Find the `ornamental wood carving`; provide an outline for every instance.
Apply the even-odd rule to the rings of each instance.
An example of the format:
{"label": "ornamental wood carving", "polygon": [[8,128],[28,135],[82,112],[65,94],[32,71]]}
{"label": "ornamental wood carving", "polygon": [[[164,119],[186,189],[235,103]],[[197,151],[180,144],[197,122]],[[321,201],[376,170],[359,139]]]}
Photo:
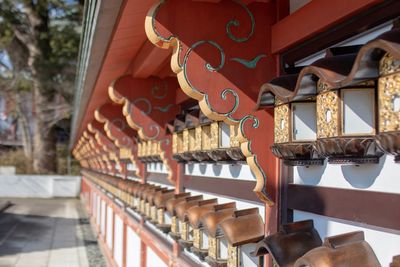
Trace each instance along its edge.
{"label": "ornamental wood carving", "polygon": [[93,134],[91,133],[87,130],[83,131],[83,135],[86,139],[86,151],[88,151],[90,156],[93,160],[95,162],[97,162],[101,169],[105,170],[106,168],[104,161],[105,161],[108,166],[109,164],[110,159],[104,160],[104,158],[102,157],[104,153],[102,146],[97,142]]}
{"label": "ornamental wood carving", "polygon": [[136,175],[141,178],[143,174],[139,171],[143,169],[139,166],[143,163],[137,160],[137,143],[136,145],[137,132],[127,125],[125,117],[122,113],[121,106],[116,104],[109,103],[103,105],[95,111],[95,119],[99,122],[104,124],[104,131],[109,139],[114,142],[115,146],[120,149],[126,149],[129,153],[129,158],[133,164],[138,167],[136,171]]}
{"label": "ornamental wood carving", "polygon": [[[273,144],[273,114],[264,110],[254,111],[259,89],[265,80],[271,79],[275,73],[275,64],[270,52],[270,29],[275,20],[275,2],[262,3],[256,2],[246,5],[238,0],[211,2],[168,0],[154,5],[146,17],[145,28],[149,40],[159,47],[165,49],[172,48],[171,67],[176,74],[181,88],[189,96],[199,101],[200,108],[207,117],[216,120],[222,120],[231,125],[239,125],[239,139],[242,151],[257,179],[257,184],[254,190],[261,199],[272,206],[275,199],[275,192],[277,188],[276,161],[268,149],[268,144]],[[267,182],[267,174],[270,178]]]}
{"label": "ornamental wood carving", "polygon": [[139,136],[143,140],[147,140],[159,142],[160,146],[160,156],[169,173],[168,178],[173,184],[175,181],[173,170],[177,169],[176,166],[177,162],[172,159],[172,136],[166,134],[166,124],[174,118],[180,111],[180,107],[175,104],[176,98],[176,92],[179,86],[175,78],[160,79],[155,77],[144,79],[139,79],[128,76],[123,76],[114,81],[109,87],[109,96],[114,102],[123,106],[122,110],[124,115],[129,126],[137,131]]}
{"label": "ornamental wood carving", "polygon": [[103,154],[104,159],[109,167],[109,169],[112,169],[112,166],[111,161],[114,160],[118,165],[119,163],[119,150],[114,144],[106,135],[103,128],[102,124],[94,120],[88,124],[88,129],[94,136],[94,138],[98,145],[100,145],[101,149],[104,151]]}

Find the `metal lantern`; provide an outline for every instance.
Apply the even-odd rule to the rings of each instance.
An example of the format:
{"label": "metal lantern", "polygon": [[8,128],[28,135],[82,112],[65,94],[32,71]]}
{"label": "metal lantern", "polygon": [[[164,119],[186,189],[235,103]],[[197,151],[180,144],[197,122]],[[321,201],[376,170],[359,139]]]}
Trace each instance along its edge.
{"label": "metal lantern", "polygon": [[349,87],[339,88],[328,88],[324,83],[319,83],[318,87],[320,92],[317,97],[317,151],[322,155],[327,157],[329,163],[336,164],[352,164],[379,163],[379,158],[383,153],[377,146],[375,140],[376,128],[375,111],[376,107],[375,84],[373,81]]}
{"label": "metal lantern", "polygon": [[183,137],[181,133],[174,132],[172,135],[172,151],[174,160],[178,161],[179,162],[184,162],[184,160],[181,156],[182,150],[182,137]]}
{"label": "metal lantern", "polygon": [[194,142],[195,136],[195,129],[184,129],[182,133],[182,149],[180,153],[181,158],[186,162],[189,162],[196,161],[192,153],[193,150],[195,145],[195,140]]}
{"label": "metal lantern", "polygon": [[315,99],[310,98],[305,100],[288,103],[285,104],[278,100],[275,101],[276,105],[274,109],[274,144],[271,148],[274,155],[282,159],[283,159],[284,164],[294,166],[323,165],[325,159],[318,154],[315,147],[317,122],[316,119],[316,106]]}
{"label": "metal lantern", "polygon": [[178,221],[177,215],[176,208],[180,203],[185,202],[189,200],[194,198],[190,196],[190,193],[184,193],[182,194],[178,194],[173,197],[166,202],[167,213],[171,219],[171,225],[169,234],[175,241],[179,240],[180,234],[179,219]]}
{"label": "metal lantern", "polygon": [[179,237],[180,235],[179,243],[185,248],[189,250],[193,243],[193,229],[189,222],[189,220],[187,212],[190,208],[195,207],[196,207],[200,204],[203,199],[203,195],[199,195],[197,196],[189,197],[184,201],[178,204],[175,209],[178,220],[179,228]]}
{"label": "metal lantern", "polygon": [[231,159],[236,161],[239,162],[245,162],[246,159],[241,150],[239,139],[239,124],[235,124],[237,125],[230,125],[230,148],[227,152]]}
{"label": "metal lantern", "polygon": [[[235,204],[234,202],[222,204],[217,205],[217,199],[212,199],[210,200],[204,201],[197,207],[192,208],[188,211],[189,215],[189,219],[191,224],[193,228],[193,245],[191,249],[192,252],[199,257],[199,259],[203,261],[208,256],[209,250],[209,234],[206,229],[211,223],[211,229],[214,222],[214,226],[217,220],[231,215],[235,208]],[[218,218],[218,214],[220,217]]]}
{"label": "metal lantern", "polygon": [[259,213],[258,208],[251,208],[249,209],[235,211],[232,218],[227,219],[220,223],[220,227],[226,238],[227,244],[227,267],[252,266],[257,266],[257,258],[250,255],[246,252],[254,251],[257,242],[263,239],[264,235],[264,223]]}
{"label": "metal lantern", "polygon": [[227,152],[230,146],[230,130],[228,125],[222,122],[212,122],[210,126],[210,150],[208,154],[213,160],[219,162],[230,161],[231,159]]}
{"label": "metal lantern", "polygon": [[198,255],[201,260],[205,258],[207,251],[200,247],[204,246],[202,231],[203,233],[203,226],[200,220],[202,216],[211,211],[213,207],[217,204],[217,199],[209,199],[207,200],[199,201],[197,206],[193,206],[186,211],[186,216],[188,217],[189,225],[189,229],[190,231],[188,240],[184,240],[184,242],[187,246],[188,249]]}
{"label": "metal lantern", "polygon": [[394,59],[390,54],[386,54],[380,61],[380,76],[378,84],[378,95],[379,103],[378,107],[379,113],[378,117],[379,123],[379,131],[377,137],[376,137],[379,147],[386,152],[395,156],[395,162],[400,163],[400,59]]}
{"label": "metal lantern", "polygon": [[170,231],[171,225],[171,219],[169,215],[165,212],[166,208],[166,202],[170,199],[174,198],[174,189],[165,189],[161,191],[158,191],[155,195],[154,199],[154,203],[156,208],[156,225],[162,232],[167,233]]}
{"label": "metal lantern", "polygon": [[219,229],[219,224],[228,219],[232,217],[234,212],[236,209],[235,203],[231,202],[214,206],[213,210],[209,213],[205,215],[201,218],[201,222],[204,226],[204,230],[202,233],[202,248],[205,248],[206,244],[204,242],[208,241],[207,245],[208,249],[207,255],[205,258],[206,262],[212,266],[226,266],[227,260],[227,242],[223,232]]}
{"label": "metal lantern", "polygon": [[208,162],[212,161],[212,160],[208,154],[207,151],[211,149],[211,132],[210,125],[211,121],[201,112],[199,114],[199,118],[198,123],[200,124],[196,126],[195,131],[195,149],[193,153],[193,156],[197,161],[202,162]]}

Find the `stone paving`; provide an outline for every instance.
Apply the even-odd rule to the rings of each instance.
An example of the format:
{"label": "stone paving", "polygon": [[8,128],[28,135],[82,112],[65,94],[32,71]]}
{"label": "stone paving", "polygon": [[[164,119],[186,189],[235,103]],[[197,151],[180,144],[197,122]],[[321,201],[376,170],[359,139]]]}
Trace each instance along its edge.
{"label": "stone paving", "polygon": [[10,199],[13,205],[0,214],[0,267],[73,267],[106,266],[102,255],[97,245],[96,239],[91,231],[87,218],[80,201],[76,199]]}

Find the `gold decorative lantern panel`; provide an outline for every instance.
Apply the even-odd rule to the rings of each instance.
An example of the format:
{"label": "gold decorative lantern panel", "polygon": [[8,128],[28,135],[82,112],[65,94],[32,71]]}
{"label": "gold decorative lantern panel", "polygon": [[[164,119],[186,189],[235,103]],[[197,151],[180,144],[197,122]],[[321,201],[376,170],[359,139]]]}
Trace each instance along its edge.
{"label": "gold decorative lantern panel", "polygon": [[394,59],[391,55],[387,54],[380,60],[380,76],[378,84],[379,112],[378,121],[379,119],[379,132],[377,136],[377,142],[380,148],[386,152],[395,156],[395,162],[400,163],[400,59]]}
{"label": "gold decorative lantern panel", "polygon": [[326,85],[321,83],[319,85],[320,92],[317,97],[317,149],[318,153],[328,158],[328,162],[334,164],[353,164],[378,163],[380,157],[384,153],[376,146],[375,138],[377,123],[375,118],[376,114],[376,92],[374,80],[349,87],[337,88],[330,88]]}
{"label": "gold decorative lantern panel", "polygon": [[160,145],[158,141],[142,141],[138,143],[138,156],[139,160],[143,162],[143,163],[160,162],[162,161],[160,155]]}
{"label": "gold decorative lantern panel", "polygon": [[274,144],[271,148],[274,155],[282,159],[283,159],[284,164],[292,166],[324,165],[324,157],[318,154],[315,147],[316,135],[316,105],[314,97],[310,99],[306,100],[288,103],[283,103],[277,99],[275,103],[279,104],[274,107]]}
{"label": "gold decorative lantern panel", "polygon": [[222,122],[211,121],[208,119],[204,119],[204,115],[200,111],[196,113],[199,118],[195,119],[195,114],[193,111],[186,115],[186,128],[175,128],[173,135],[173,152],[175,160],[182,162],[229,162],[233,161],[241,163],[245,161],[245,158],[241,151],[239,139],[238,125],[229,125]]}

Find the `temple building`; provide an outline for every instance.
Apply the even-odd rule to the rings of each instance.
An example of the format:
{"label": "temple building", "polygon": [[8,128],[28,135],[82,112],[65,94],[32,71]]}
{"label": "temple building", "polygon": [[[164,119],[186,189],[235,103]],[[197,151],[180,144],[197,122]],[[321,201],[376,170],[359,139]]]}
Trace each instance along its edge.
{"label": "temple building", "polygon": [[82,197],[109,265],[116,267],[204,266],[233,267],[273,266],[286,267],[400,267],[400,97],[400,1],[386,0],[323,1],[319,0],[130,0],[95,1],[88,0],[85,4],[85,14],[79,60],[71,141],[71,151],[82,167]]}

